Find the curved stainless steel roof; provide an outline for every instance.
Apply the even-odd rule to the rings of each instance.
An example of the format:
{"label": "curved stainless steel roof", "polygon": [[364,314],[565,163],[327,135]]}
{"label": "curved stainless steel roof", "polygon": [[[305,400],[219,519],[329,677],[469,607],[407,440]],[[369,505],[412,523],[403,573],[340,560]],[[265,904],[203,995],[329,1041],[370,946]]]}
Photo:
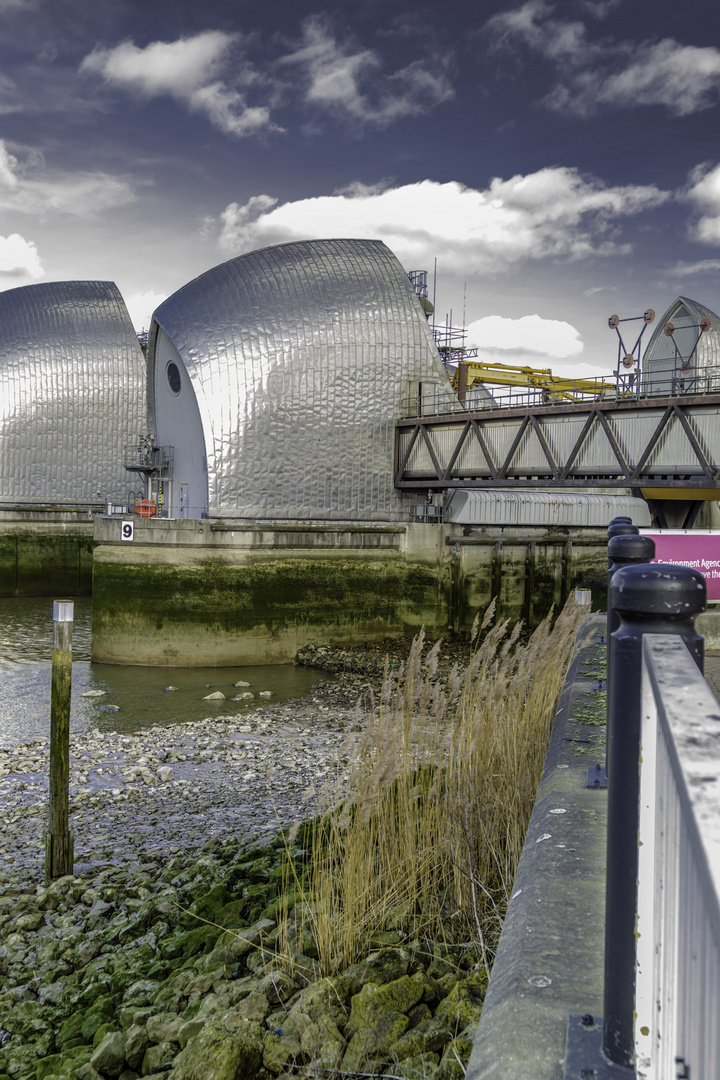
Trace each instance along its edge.
{"label": "curved stainless steel roof", "polygon": [[124,445],[134,441],[147,429],[145,361],[124,302],[116,285],[111,282],[75,281],[37,284],[0,292],[0,502],[14,502],[76,504],[97,501],[98,495],[122,496],[133,484],[123,466]]}
{"label": "curved stainless steel roof", "polygon": [[[340,239],[298,242],[255,251],[214,268],[169,297],[155,312],[149,340],[149,392],[158,443],[174,445],[176,467],[168,509],[171,517],[183,512],[178,489],[183,485],[188,516],[199,516],[204,497],[211,516],[385,520],[404,517],[403,503],[393,487],[394,423],[401,399],[416,391],[417,382],[448,383],[426,318],[402,265],[381,241]],[[190,491],[178,465],[188,430],[198,430],[204,445],[195,448],[195,459],[206,456],[206,497]],[[200,419],[196,429],[189,412],[181,416],[182,386],[191,385]]]}
{"label": "curved stainless steel roof", "polygon": [[[694,348],[691,367],[699,373],[708,369],[720,369],[720,317],[710,309],[694,300],[680,296],[670,306],[658,322],[643,356],[643,367],[649,376],[680,364],[681,360],[688,360]],[[704,318],[710,319],[710,328],[699,335],[699,325]],[[671,338],[664,334],[664,329],[668,322],[672,322],[676,328]]]}

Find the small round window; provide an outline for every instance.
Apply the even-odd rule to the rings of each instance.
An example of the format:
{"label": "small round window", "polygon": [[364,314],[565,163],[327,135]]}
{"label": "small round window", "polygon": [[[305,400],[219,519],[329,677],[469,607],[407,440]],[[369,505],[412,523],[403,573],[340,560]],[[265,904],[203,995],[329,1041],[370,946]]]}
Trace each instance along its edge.
{"label": "small round window", "polygon": [[176,395],[180,393],[182,383],[179,368],[174,362],[170,362],[167,366],[167,371],[166,369],[168,383],[171,391]]}

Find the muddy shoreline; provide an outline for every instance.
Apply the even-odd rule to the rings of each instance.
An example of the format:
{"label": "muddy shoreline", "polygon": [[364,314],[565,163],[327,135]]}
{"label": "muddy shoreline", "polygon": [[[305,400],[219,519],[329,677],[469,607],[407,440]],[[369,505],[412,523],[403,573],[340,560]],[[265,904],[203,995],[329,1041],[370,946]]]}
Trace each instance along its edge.
{"label": "muddy shoreline", "polygon": [[[405,662],[410,643],[392,640],[369,647],[342,649],[310,646],[300,652],[297,662],[333,673],[333,680],[316,683],[305,697],[234,713],[228,700],[217,707],[217,714],[197,722],[144,729],[132,734],[88,733],[71,737],[70,823],[75,835],[75,873],[82,873],[94,866],[130,867],[149,856],[167,858],[218,838],[234,837],[244,842],[315,814],[315,794],[342,777],[369,699],[379,690],[386,662],[393,672]],[[0,894],[12,894],[43,882],[49,740],[38,741],[0,751],[0,792],[2,796],[3,828],[0,843]],[[468,644],[458,641],[442,648],[442,667],[467,661]]]}

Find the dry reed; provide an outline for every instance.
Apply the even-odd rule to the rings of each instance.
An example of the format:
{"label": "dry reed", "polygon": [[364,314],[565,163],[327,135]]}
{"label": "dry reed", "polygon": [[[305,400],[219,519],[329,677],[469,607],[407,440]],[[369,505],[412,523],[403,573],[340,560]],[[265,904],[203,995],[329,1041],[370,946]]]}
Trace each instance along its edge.
{"label": "dry reed", "polygon": [[311,933],[323,975],[342,970],[367,953],[380,930],[477,945],[488,971],[527,830],[559,696],[583,612],[571,599],[553,624],[549,616],[523,644],[519,624],[509,633],[507,623],[488,629],[493,610],[486,614],[475,654],[464,673],[455,667],[444,681],[436,678],[440,641],[426,652],[423,632],[413,642],[407,661],[396,675],[386,669],[379,699],[371,702],[341,790],[327,790],[319,817],[301,827],[306,863],[290,857],[296,836],[288,837],[286,884],[286,916],[280,938],[291,952],[293,933]]}

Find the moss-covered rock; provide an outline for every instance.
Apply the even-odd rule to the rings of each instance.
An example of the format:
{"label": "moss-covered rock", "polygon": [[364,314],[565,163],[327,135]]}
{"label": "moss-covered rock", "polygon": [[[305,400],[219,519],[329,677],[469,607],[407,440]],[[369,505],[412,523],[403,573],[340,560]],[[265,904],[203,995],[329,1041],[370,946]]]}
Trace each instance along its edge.
{"label": "moss-covered rock", "polygon": [[466,1073],[466,1069],[472,1050],[472,1040],[469,1035],[464,1033],[452,1040],[445,1049],[440,1063],[434,1075],[432,1080],[464,1080]]}
{"label": "moss-covered rock", "polygon": [[371,953],[362,961],[351,966],[344,974],[362,985],[369,982],[380,984],[392,982],[408,972],[409,957],[399,949],[383,948]]}
{"label": "moss-covered rock", "polygon": [[298,1041],[289,1035],[277,1035],[270,1033],[265,1038],[263,1054],[263,1065],[272,1075],[278,1075],[297,1066],[305,1064],[308,1058]]}
{"label": "moss-covered rock", "polygon": [[393,1065],[393,1074],[404,1080],[435,1080],[436,1074],[436,1067],[439,1061],[438,1055],[430,1053],[421,1053],[405,1059],[399,1063]]}
{"label": "moss-covered rock", "polygon": [[204,1026],[200,1033],[189,1041],[174,1063],[174,1080],[256,1080],[263,1057],[263,1029],[259,1024],[247,1021],[236,1023],[222,1019],[211,1019]]}
{"label": "moss-covered rock", "polygon": [[114,1032],[106,1036],[96,1049],[90,1060],[90,1065],[103,1076],[114,1078],[119,1077],[125,1066],[125,1035],[119,1032]]}
{"label": "moss-covered rock", "polygon": [[472,1025],[477,1025],[482,1009],[482,1005],[487,987],[487,976],[483,969],[455,984],[448,995],[441,1001],[436,1010],[436,1017],[445,1020],[454,1030],[459,1032]]}
{"label": "moss-covered rock", "polygon": [[361,1028],[353,1034],[342,1060],[342,1070],[346,1072],[367,1071],[383,1064],[391,1054],[392,1049],[406,1031],[409,1023],[407,1016],[403,1013],[391,1012],[380,1017],[374,1025]]}
{"label": "moss-covered rock", "polygon": [[413,977],[403,975],[403,977],[379,986],[373,983],[366,984],[357,995],[353,996],[350,1018],[348,1024],[348,1031],[352,1033],[368,1027],[373,1027],[384,1015],[396,1013],[406,1014],[421,1000],[424,990],[423,984]]}

